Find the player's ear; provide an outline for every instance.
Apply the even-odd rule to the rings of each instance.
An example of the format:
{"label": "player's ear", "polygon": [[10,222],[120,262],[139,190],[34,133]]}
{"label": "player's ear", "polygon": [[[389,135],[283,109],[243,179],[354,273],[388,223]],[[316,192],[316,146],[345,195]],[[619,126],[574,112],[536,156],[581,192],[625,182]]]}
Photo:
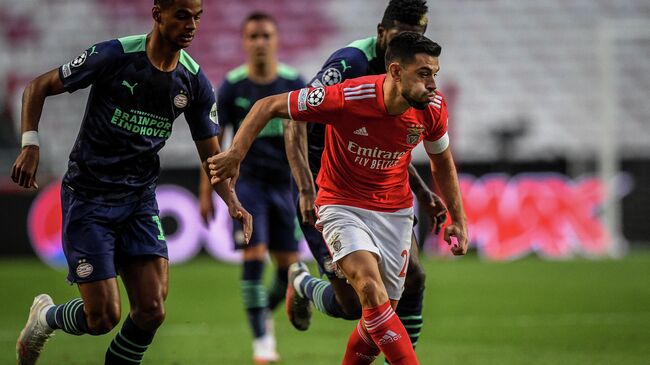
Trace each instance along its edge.
{"label": "player's ear", "polygon": [[153,18],[155,22],[160,23],[161,19],[161,10],[159,6],[158,5],[154,5],[152,9],[152,18]]}
{"label": "player's ear", "polygon": [[392,78],[396,81],[400,81],[401,71],[401,67],[399,63],[395,62],[392,62],[388,67],[388,71]]}

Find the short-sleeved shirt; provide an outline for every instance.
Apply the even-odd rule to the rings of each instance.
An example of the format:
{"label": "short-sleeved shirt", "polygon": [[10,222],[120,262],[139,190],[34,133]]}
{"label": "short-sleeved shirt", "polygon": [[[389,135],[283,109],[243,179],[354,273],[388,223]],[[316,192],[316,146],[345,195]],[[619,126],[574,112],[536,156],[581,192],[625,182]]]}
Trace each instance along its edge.
{"label": "short-sleeved shirt", "polygon": [[219,134],[214,89],[196,62],[184,51],[180,50],[180,58],[175,70],[168,72],[159,71],[150,62],[146,53],[147,35],[137,35],[106,41],[92,46],[76,58],[59,68],[59,76],[68,92],[92,86],[80,130],[70,155],[68,168],[63,181],[77,193],[99,201],[115,201],[126,202],[154,185],[158,177],[160,168],[158,152],[170,136],[173,122],[179,115],[184,114],[194,140],[203,140]]}
{"label": "short-sleeved shirt", "polygon": [[340,84],[326,87],[306,88],[289,93],[288,100],[289,115],[292,119],[326,124],[326,142],[322,159],[322,166],[317,178],[319,188],[316,205],[346,205],[370,210],[392,212],[412,206],[412,196],[408,181],[408,166],[411,160],[411,150],[424,139],[426,149],[431,153],[442,153],[448,146],[446,105],[441,94],[423,110],[412,108],[397,116],[387,114],[383,96],[383,85],[386,75],[376,75],[347,80]]}
{"label": "short-sleeved shirt", "polygon": [[[335,85],[348,79],[371,75],[377,75],[386,73],[384,61],[382,57],[377,57],[376,49],[377,41],[376,37],[371,37],[359,40],[353,42],[347,46],[336,51],[329,57],[315,77],[311,80],[310,84],[314,87]],[[321,157],[323,152],[325,141],[325,126],[318,123],[309,123],[308,128],[309,164],[314,177],[317,176],[321,166]]]}
{"label": "short-sleeved shirt", "polygon": [[[217,94],[218,114],[220,123],[224,127],[228,125],[232,126],[235,132],[239,129],[242,121],[256,101],[268,96],[282,93],[304,87],[305,83],[296,70],[280,63],[277,69],[277,77],[273,82],[266,84],[259,84],[250,80],[248,76],[248,67],[243,65],[229,72],[220,87]],[[254,141],[240,167],[240,179],[249,178],[272,184],[289,184],[291,177],[290,169],[286,155],[284,140],[284,131],[283,118],[273,118],[265,127]]]}

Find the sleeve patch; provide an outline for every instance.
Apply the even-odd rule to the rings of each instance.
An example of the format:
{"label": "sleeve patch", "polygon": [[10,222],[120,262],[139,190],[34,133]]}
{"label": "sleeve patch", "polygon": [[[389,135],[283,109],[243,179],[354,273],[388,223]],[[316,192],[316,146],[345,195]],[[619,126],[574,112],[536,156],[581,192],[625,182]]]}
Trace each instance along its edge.
{"label": "sleeve patch", "polygon": [[315,107],[319,106],[324,100],[325,98],[325,89],[321,87],[322,88],[317,88],[312,90],[309,94],[307,98],[307,101],[310,106]]}
{"label": "sleeve patch", "polygon": [[334,68],[328,68],[323,74],[321,79],[323,84],[326,86],[329,86],[337,84],[341,82],[342,81],[342,77],[341,73],[338,69]]}
{"label": "sleeve patch", "polygon": [[307,110],[307,105],[306,107],[307,100],[308,88],[302,88],[299,93],[298,98],[298,111],[303,111]]}

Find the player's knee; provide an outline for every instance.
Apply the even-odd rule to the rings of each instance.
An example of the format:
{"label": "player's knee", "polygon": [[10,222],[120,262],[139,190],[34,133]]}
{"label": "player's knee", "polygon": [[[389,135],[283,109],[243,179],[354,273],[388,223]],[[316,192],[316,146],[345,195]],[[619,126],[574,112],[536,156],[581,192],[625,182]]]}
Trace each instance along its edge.
{"label": "player's knee", "polygon": [[120,310],[119,305],[112,304],[102,309],[88,311],[86,314],[86,320],[88,327],[89,333],[93,335],[101,335],[110,332],[120,321]]}
{"label": "player's knee", "polygon": [[155,330],[161,326],[165,319],[166,313],[162,299],[158,300],[153,300],[146,304],[137,306],[132,308],[131,313],[132,318],[142,329],[151,331]]}
{"label": "player's knee", "polygon": [[418,292],[423,291],[425,287],[426,275],[423,269],[420,265],[415,265],[414,267],[410,268],[407,274],[405,282],[405,291],[412,292]]}
{"label": "player's knee", "polygon": [[362,305],[371,306],[377,306],[382,304],[382,284],[373,278],[366,278],[359,280],[357,286],[358,292]]}

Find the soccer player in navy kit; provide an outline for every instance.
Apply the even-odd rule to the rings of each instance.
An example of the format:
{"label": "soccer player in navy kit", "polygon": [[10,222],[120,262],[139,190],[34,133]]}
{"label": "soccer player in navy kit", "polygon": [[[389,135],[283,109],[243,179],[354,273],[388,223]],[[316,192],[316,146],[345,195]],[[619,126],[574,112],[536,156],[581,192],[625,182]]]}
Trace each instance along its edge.
{"label": "soccer player in navy kit", "polygon": [[[121,275],[131,307],[122,327],[106,351],[105,364],[139,364],[157,329],[164,321],[168,281],[168,254],[155,197],[155,188],[160,168],[158,152],[169,138],[174,120],[184,114],[202,162],[220,149],[217,137],[219,129],[213,88],[201,69],[182,49],[188,47],[196,34],[202,13],[202,0],[154,0],[152,11],[154,26],[150,34],[121,38],[95,44],[72,61],[31,81],[23,95],[22,119],[23,147],[13,167],[12,179],[24,188],[36,188],[35,178],[39,157],[37,129],[45,97],[92,86],[81,128],[71,153],[61,192],[63,224],[63,245],[69,268],[68,281],[78,285],[81,297],[57,306],[46,293],[34,298],[28,321],[16,343],[17,356],[19,364],[35,364],[44,344],[56,328],[75,335],[85,334],[98,335],[107,333],[119,323],[121,313],[117,274]],[[228,205],[232,217],[243,221],[246,240],[251,234],[252,218],[225,183],[215,189]]]}
{"label": "soccer player in navy kit", "polygon": [[[310,276],[305,265],[301,263],[291,266],[287,302],[287,312],[292,323],[298,330],[306,330],[309,325],[311,300],[317,309],[333,317],[351,319],[358,319],[361,314],[361,307],[353,288],[343,279],[337,276],[331,257],[321,233],[314,226],[315,219],[313,210],[315,195],[313,183],[320,169],[325,137],[325,126],[317,123],[304,124],[291,122],[288,132],[291,136],[287,151],[295,174],[303,176],[295,177],[300,193],[299,208],[303,223],[301,227],[311,250],[319,265],[320,272],[328,277],[329,282]],[[377,36],[359,40],[334,52],[328,59],[311,83],[313,87],[334,85],[349,79],[367,75],[374,75],[386,73],[384,58],[388,43],[396,35],[404,31],[412,31],[422,34],[426,31],[428,9],[424,0],[392,0],[386,8],[382,21],[377,27]],[[422,328],[422,311],[425,274],[418,260],[417,247],[414,240],[408,268],[405,290],[396,311],[406,328],[415,347]],[[446,219],[446,209],[437,196],[431,192],[411,165],[409,169],[409,182],[420,204],[426,211],[437,231]],[[308,127],[308,162],[312,177],[306,167],[304,150],[295,144],[302,143]]]}
{"label": "soccer player in navy kit", "polygon": [[[287,286],[288,266],[298,261],[298,247],[295,235],[296,222],[293,190],[291,184],[291,172],[285,152],[284,135],[284,119],[273,119],[253,143],[250,153],[242,164],[241,176],[236,185],[236,191],[243,205],[254,217],[254,227],[249,245],[241,246],[241,227],[235,227],[235,240],[238,248],[243,248],[243,266],[241,282],[241,294],[253,336],[253,361],[258,364],[279,361],[272,326],[266,324],[267,319],[271,320],[270,313],[284,299]],[[229,72],[217,92],[219,121],[223,127],[229,125],[236,131],[253,104],[264,97],[304,87],[305,83],[296,70],[277,62],[278,31],[276,21],[266,13],[256,12],[249,15],[242,24],[242,44],[247,57],[246,63]],[[200,193],[201,212],[206,221],[213,215],[212,188],[206,174],[202,174]],[[263,271],[269,250],[276,266],[273,285],[267,290],[263,283]]]}

